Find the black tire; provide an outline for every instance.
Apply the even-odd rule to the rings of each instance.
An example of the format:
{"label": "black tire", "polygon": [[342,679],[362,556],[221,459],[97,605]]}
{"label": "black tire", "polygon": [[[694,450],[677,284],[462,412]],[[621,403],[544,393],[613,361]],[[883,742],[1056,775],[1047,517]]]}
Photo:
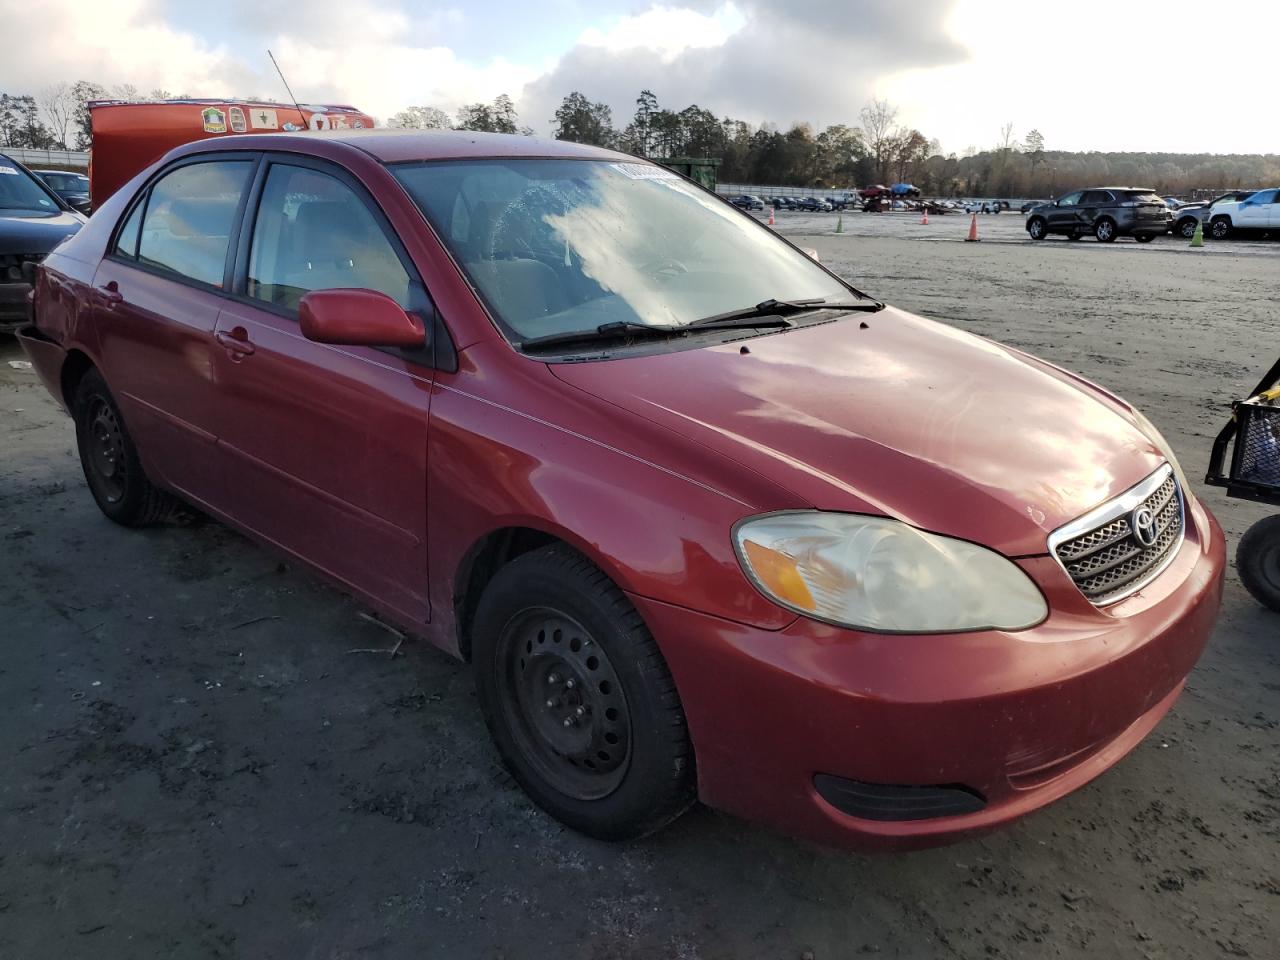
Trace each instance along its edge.
{"label": "black tire", "polygon": [[1095,223],[1093,231],[1096,239],[1100,242],[1109,243],[1115,241],[1117,235],[1116,222],[1108,217],[1102,217]]}
{"label": "black tire", "polygon": [[553,545],[523,555],[500,569],[485,589],[474,620],[473,657],[479,701],[491,735],[506,766],[536,804],[573,829],[600,840],[628,840],[654,832],[682,814],[695,800],[693,754],[686,722],[672,677],[652,635],[622,591],[594,564],[565,545]]}
{"label": "black tire", "polygon": [[1230,237],[1232,230],[1232,223],[1228,217],[1216,217],[1211,223],[1210,229],[1210,233],[1213,238],[1219,240],[1224,240]]}
{"label": "black tire", "polygon": [[1137,234],[1134,239],[1140,243],[1150,243],[1154,238],[1154,236],[1150,234]]}
{"label": "black tire", "polygon": [[1039,241],[1045,239],[1048,233],[1046,221],[1041,217],[1032,217],[1027,224],[1027,231],[1031,239]]}
{"label": "black tire", "polygon": [[1190,217],[1185,217],[1178,221],[1176,229],[1179,234],[1184,238],[1189,240],[1194,237],[1196,227],[1198,223],[1198,218]]}
{"label": "black tire", "polygon": [[1237,570],[1243,585],[1256,600],[1272,610],[1280,612],[1280,515],[1266,518],[1254,524],[1241,539],[1236,554]]}
{"label": "black tire", "polygon": [[137,450],[118,407],[105,382],[96,369],[85,373],[77,385],[74,396],[74,416],[78,451],[86,481],[97,504],[105,516],[117,523],[129,527],[141,527],[164,522],[176,514],[178,505],[175,499],[155,486],[145,474]]}

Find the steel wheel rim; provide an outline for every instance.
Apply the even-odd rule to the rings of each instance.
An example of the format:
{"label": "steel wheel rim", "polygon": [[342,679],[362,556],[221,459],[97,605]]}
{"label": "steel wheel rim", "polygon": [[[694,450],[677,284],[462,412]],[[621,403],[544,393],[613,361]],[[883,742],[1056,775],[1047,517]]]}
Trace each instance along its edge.
{"label": "steel wheel rim", "polygon": [[127,480],[127,463],[124,453],[124,437],[119,419],[113,408],[101,398],[95,398],[88,414],[87,461],[101,495],[108,503],[117,503],[124,497]]}
{"label": "steel wheel rim", "polygon": [[541,778],[560,793],[578,800],[599,800],[616,790],[628,771],[632,749],[631,718],[620,680],[606,653],[580,624],[557,610],[543,607],[526,609],[508,621],[499,638],[497,653],[503,717],[522,753]]}
{"label": "steel wheel rim", "polygon": [[1262,550],[1258,566],[1260,575],[1267,585],[1275,594],[1280,595],[1280,544],[1272,544]]}

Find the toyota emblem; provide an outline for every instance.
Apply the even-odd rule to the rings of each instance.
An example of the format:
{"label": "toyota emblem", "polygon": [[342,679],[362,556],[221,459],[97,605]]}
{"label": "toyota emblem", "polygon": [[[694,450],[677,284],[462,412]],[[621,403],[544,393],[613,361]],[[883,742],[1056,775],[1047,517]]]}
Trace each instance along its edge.
{"label": "toyota emblem", "polygon": [[1136,508],[1131,517],[1131,525],[1135,539],[1143,548],[1150,548],[1155,544],[1158,535],[1155,516],[1148,507],[1143,506]]}

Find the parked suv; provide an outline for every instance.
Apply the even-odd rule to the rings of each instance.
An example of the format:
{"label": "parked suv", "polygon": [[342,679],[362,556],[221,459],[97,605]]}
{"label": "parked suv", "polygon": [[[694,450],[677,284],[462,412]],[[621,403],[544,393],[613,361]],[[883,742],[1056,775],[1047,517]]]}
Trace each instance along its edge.
{"label": "parked suv", "polygon": [[753,195],[739,195],[729,198],[729,202],[740,209],[747,210],[764,210],[764,202],[760,198]]}
{"label": "parked suv", "polygon": [[1173,217],[1163,200],[1150,189],[1127,187],[1109,187],[1077,191],[1066,195],[1057,200],[1034,208],[1028,217],[1026,228],[1032,240],[1041,240],[1050,234],[1062,234],[1074,239],[1090,233],[1101,242],[1112,242],[1119,236],[1130,235],[1140,242],[1146,242],[1169,231]]}
{"label": "parked suv", "polygon": [[1280,190],[1271,188],[1254,192],[1245,199],[1216,201],[1207,214],[1209,231],[1215,239],[1225,239],[1234,232],[1249,231],[1280,233]]}
{"label": "parked suv", "polygon": [[1176,210],[1173,231],[1188,239],[1193,237],[1197,224],[1208,224],[1216,208],[1223,203],[1232,203],[1244,200],[1258,192],[1256,188],[1230,191],[1210,201],[1201,201],[1185,204]]}

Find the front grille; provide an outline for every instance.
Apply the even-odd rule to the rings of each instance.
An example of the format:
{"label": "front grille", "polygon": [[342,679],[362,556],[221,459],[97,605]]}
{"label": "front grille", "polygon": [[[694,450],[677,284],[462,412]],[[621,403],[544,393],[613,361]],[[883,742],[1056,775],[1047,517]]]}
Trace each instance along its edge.
{"label": "front grille", "polygon": [[[1184,511],[1182,493],[1171,468],[1168,464],[1131,490],[1052,534],[1050,538],[1051,551],[1084,595],[1097,605],[1115,602],[1135,592],[1156,576],[1171,561],[1184,537]],[[1141,530],[1135,530],[1134,523],[1147,510],[1153,522]]]}
{"label": "front grille", "polygon": [[37,262],[43,259],[44,254],[26,254],[0,253],[0,282],[7,283],[23,282],[22,265],[26,262]]}

